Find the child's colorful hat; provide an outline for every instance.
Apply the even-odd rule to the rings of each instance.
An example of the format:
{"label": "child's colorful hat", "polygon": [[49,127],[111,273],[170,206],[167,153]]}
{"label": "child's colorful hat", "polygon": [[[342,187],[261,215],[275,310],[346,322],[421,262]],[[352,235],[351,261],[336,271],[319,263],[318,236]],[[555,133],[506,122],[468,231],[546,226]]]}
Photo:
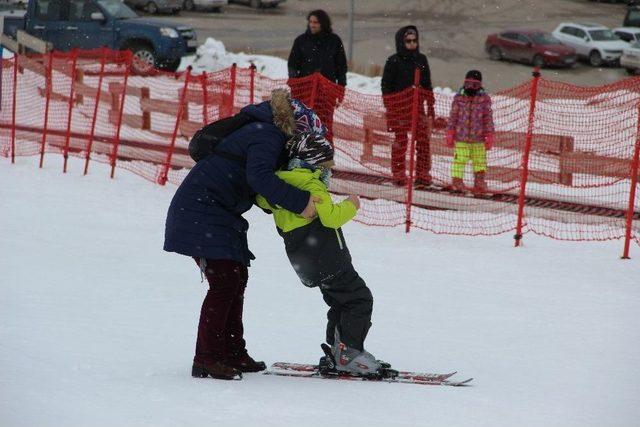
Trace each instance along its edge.
{"label": "child's colorful hat", "polygon": [[290,160],[296,158],[312,166],[317,166],[325,164],[333,160],[334,152],[332,145],[324,136],[313,132],[304,132],[294,136],[288,143],[287,155]]}

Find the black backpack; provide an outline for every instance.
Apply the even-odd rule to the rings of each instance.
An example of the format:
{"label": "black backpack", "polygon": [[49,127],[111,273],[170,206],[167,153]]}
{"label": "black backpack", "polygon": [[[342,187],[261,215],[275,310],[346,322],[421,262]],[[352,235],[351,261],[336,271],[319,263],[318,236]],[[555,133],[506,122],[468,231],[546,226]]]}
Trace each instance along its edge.
{"label": "black backpack", "polygon": [[224,138],[245,125],[254,121],[253,117],[241,112],[233,116],[215,121],[203,127],[196,132],[191,139],[189,145],[189,153],[192,159],[197,162],[211,154],[215,154],[236,161],[243,162],[246,160],[241,156],[216,150],[217,146]]}

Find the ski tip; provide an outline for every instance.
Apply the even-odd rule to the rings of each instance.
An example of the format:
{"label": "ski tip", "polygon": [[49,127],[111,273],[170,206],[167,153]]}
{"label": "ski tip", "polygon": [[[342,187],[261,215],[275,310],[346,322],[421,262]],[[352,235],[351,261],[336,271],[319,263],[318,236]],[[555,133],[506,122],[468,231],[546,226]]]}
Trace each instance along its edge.
{"label": "ski tip", "polygon": [[459,387],[471,386],[470,382],[473,381],[473,378],[468,378],[468,379],[461,381],[453,382],[452,381],[450,385],[454,386]]}

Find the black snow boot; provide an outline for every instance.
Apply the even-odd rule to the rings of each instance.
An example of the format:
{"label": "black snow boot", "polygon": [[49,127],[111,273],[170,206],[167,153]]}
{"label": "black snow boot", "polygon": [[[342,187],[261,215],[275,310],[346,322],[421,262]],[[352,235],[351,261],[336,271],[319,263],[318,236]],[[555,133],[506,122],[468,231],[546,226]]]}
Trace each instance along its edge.
{"label": "black snow boot", "polygon": [[261,361],[257,361],[247,354],[249,353],[245,350],[236,353],[228,355],[226,362],[227,365],[240,371],[244,373],[258,372],[266,370],[266,366],[265,362]]}
{"label": "black snow boot", "polygon": [[229,366],[221,362],[217,361],[216,362],[206,363],[198,363],[194,362],[192,368],[192,377],[199,378],[205,378],[209,376],[218,379],[229,380],[242,379],[242,374],[239,370]]}

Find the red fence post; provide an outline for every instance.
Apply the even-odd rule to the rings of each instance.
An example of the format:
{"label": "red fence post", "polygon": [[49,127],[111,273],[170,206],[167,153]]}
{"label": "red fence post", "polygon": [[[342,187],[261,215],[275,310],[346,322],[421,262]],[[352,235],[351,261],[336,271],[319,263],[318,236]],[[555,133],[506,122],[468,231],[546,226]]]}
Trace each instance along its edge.
{"label": "red fence post", "polygon": [[533,132],[535,121],[535,109],[537,98],[537,90],[540,77],[540,68],[536,67],[533,72],[533,77],[530,98],[530,105],[527,130],[525,143],[525,147],[523,155],[521,169],[522,167],[520,186],[520,190],[518,202],[518,213],[516,229],[516,233],[514,237],[515,241],[515,246],[518,247],[522,239],[522,227],[524,211],[524,206],[526,190],[526,184],[528,179],[529,167],[529,157],[532,144]]}
{"label": "red fence post", "polygon": [[208,123],[208,102],[207,83],[206,85],[207,80],[206,76],[207,76],[205,72],[202,72],[201,76],[200,77],[203,95],[203,125],[207,125]]}
{"label": "red fence post", "polygon": [[230,85],[230,93],[229,108],[227,116],[232,116],[233,114],[235,102],[236,83],[237,75],[237,64],[233,63],[231,68]]}
{"label": "red fence post", "polygon": [[640,102],[637,109],[638,115],[636,141],[635,145],[634,156],[632,160],[631,173],[631,182],[629,202],[626,217],[626,225],[625,242],[622,259],[629,259],[629,253],[633,218],[634,214],[635,202],[638,179],[640,156]]}
{"label": "red fence post", "polygon": [[48,128],[48,117],[50,104],[50,100],[52,91],[52,65],[53,53],[48,51],[47,67],[45,71],[45,108],[43,130],[40,152],[40,158],[39,167],[42,168],[43,167],[43,163],[45,151],[47,134]]}
{"label": "red fence post", "polygon": [[251,63],[250,70],[250,89],[249,100],[249,104],[254,104],[255,80],[255,76],[256,68],[255,64]]}
{"label": "red fence post", "polygon": [[15,149],[16,127],[16,119],[17,97],[17,74],[19,57],[18,53],[14,53],[14,59],[13,82],[13,87],[12,110],[12,116],[11,139],[11,160],[12,164],[15,163]]}
{"label": "red fence post", "polygon": [[90,133],[89,140],[87,144],[85,162],[84,171],[84,175],[87,175],[93,141],[95,133],[95,128],[97,119],[97,115],[101,96],[104,73],[105,64],[106,62],[107,48],[103,47],[101,51],[102,54],[100,64],[100,69],[97,92],[96,96],[94,109]]}
{"label": "red fence post", "polygon": [[319,72],[315,72],[313,75],[312,86],[311,95],[310,97],[309,108],[314,109],[315,107],[315,102],[317,94],[320,78],[321,74]]}
{"label": "red fence post", "polygon": [[78,53],[77,49],[72,49],[71,80],[71,84],[70,89],[68,110],[67,125],[66,133],[65,138],[65,143],[63,151],[64,164],[63,165],[63,173],[66,173],[67,169],[68,156],[70,143],[70,138],[72,122],[72,117],[74,98],[75,93],[76,69]]}
{"label": "red fence post", "polygon": [[171,161],[180,124],[185,108],[186,95],[191,74],[191,67],[188,67],[186,72],[184,86],[180,98],[176,120],[171,142],[168,148],[166,160],[164,164],[162,173],[158,179],[158,183],[161,185],[165,185],[168,178],[168,171],[171,164]]}
{"label": "red fence post", "polygon": [[125,62],[126,66],[125,70],[124,79],[123,90],[119,107],[118,117],[115,140],[110,157],[111,169],[110,178],[114,178],[117,155],[120,139],[121,126],[124,112],[124,108],[127,90],[127,86],[129,74],[130,74],[133,57],[131,51],[127,50],[125,54]]}
{"label": "red fence post", "polygon": [[414,175],[414,170],[415,166],[414,162],[415,152],[415,146],[417,139],[419,109],[420,87],[420,69],[416,68],[414,75],[414,79],[411,114],[411,138],[409,146],[410,159],[409,164],[409,176],[407,182],[406,216],[406,225],[405,229],[406,233],[410,233],[411,221],[411,215]]}

